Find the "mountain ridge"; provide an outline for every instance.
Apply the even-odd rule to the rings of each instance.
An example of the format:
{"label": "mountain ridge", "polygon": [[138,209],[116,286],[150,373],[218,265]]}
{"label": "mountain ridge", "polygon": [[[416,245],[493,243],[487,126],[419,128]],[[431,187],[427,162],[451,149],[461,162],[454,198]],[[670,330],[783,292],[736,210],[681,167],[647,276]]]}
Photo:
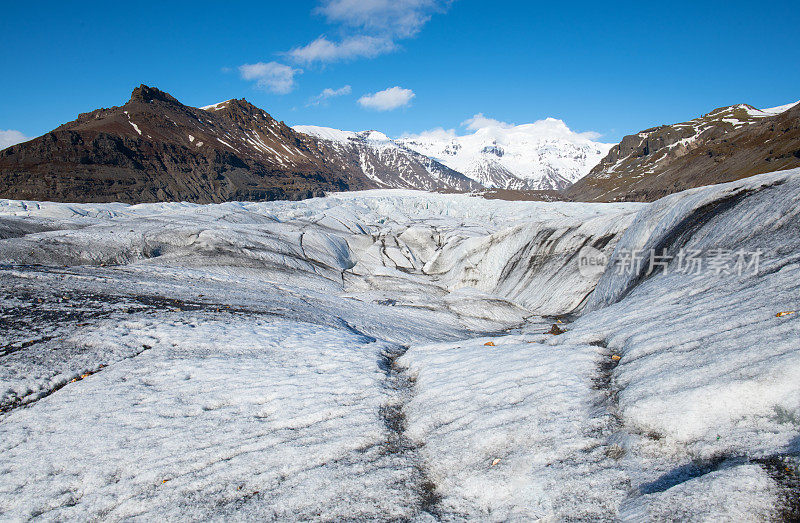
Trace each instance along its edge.
{"label": "mountain ridge", "polygon": [[[331,192],[386,187],[465,191],[477,187],[465,177],[416,154],[385,158],[374,155],[366,165],[355,151],[343,151],[326,142],[298,132],[244,99],[233,99],[202,108],[186,106],[170,95],[153,87],[142,85],[134,89],[128,102],[123,105],[88,112],[42,136],[0,151],[0,197],[14,199],[89,202],[119,201],[129,203],[164,201],[186,201],[198,203],[306,198]],[[399,167],[406,176],[393,176]]]}
{"label": "mountain ridge", "polygon": [[574,133],[560,120],[549,118],[537,122],[515,126],[499,123],[478,129],[472,134],[439,136],[436,132],[392,139],[378,131],[346,131],[334,128],[308,125],[297,125],[292,128],[335,143],[350,143],[361,140],[380,142],[383,147],[397,147],[425,156],[467,177],[486,189],[529,191],[562,190],[587,173],[613,145],[596,142],[579,133]]}
{"label": "mountain ridge", "polygon": [[291,127],[244,99],[231,99],[198,108],[185,105],[170,94],[148,85],[139,85],[124,105],[90,111],[40,137],[0,150],[0,198],[81,202],[125,202],[186,201],[200,203],[307,198],[331,192],[383,188],[476,193],[489,198],[589,201],[650,201],[688,188],[731,181],[745,177],[800,166],[800,101],[764,110],[745,104],[720,107],[688,122],[656,126],[625,137],[617,144],[596,143],[594,134],[572,132],[563,121],[551,118],[524,125],[506,124],[477,115],[467,122],[474,133],[459,136],[453,131],[437,130],[394,139],[377,130],[355,132],[319,126],[299,125]]}
{"label": "mountain ridge", "polygon": [[518,125],[505,124],[477,115],[470,122],[469,128],[475,133],[458,136],[453,133],[427,133],[398,140],[403,145],[434,158],[490,188],[520,190],[562,190],[586,174],[607,152],[613,145],[595,141],[592,133],[578,133],[573,131],[561,120],[549,118],[531,123]]}
{"label": "mountain ridge", "polygon": [[800,101],[768,109],[758,109],[746,103],[720,107],[690,121],[653,127],[625,137],[584,177],[564,191],[565,198],[581,201],[653,201],[666,195],[699,186],[728,182],[751,176],[800,166]]}
{"label": "mountain ridge", "polygon": [[427,156],[402,146],[379,131],[371,130],[355,132],[317,126],[299,125],[291,127],[296,131],[314,137],[339,154],[358,158],[358,165],[367,178],[379,188],[414,188],[424,190],[446,190],[464,192],[482,189],[482,185],[464,175]]}

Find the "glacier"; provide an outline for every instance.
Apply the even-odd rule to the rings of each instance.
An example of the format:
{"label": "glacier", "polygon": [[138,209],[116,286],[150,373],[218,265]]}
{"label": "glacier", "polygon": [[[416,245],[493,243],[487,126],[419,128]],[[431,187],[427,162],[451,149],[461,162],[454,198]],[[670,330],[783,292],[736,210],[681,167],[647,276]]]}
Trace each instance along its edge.
{"label": "glacier", "polygon": [[[0,333],[0,519],[206,519],[549,520],[759,520],[797,515],[800,456],[800,303],[800,169],[677,193],[651,204],[625,203],[507,202],[464,195],[388,189],[339,194],[298,202],[229,203],[79,204],[0,200]],[[676,269],[678,252],[716,250],[763,252],[758,271],[685,274]],[[675,258],[662,270],[617,271],[625,252],[652,250]],[[578,270],[578,253],[589,246],[609,259],[605,270],[589,276]]]}

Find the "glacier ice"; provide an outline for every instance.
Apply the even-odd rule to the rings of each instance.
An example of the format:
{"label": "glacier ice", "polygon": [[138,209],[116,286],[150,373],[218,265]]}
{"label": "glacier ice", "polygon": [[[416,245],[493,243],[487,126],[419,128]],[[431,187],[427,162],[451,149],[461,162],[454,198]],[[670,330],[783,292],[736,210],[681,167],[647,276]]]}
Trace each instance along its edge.
{"label": "glacier ice", "polygon": [[[514,202],[396,190],[336,194],[301,202],[127,205],[0,201],[0,259],[2,338],[0,356],[0,519],[86,519],[437,519],[752,520],[785,516],[800,461],[800,363],[798,314],[776,315],[800,309],[800,248],[798,244],[800,169],[682,192],[647,205]],[[758,274],[615,271],[625,251],[738,249],[764,252]],[[588,278],[578,272],[576,253],[588,245],[601,250],[611,260],[604,273]],[[556,336],[546,333],[557,320],[567,332]]]}

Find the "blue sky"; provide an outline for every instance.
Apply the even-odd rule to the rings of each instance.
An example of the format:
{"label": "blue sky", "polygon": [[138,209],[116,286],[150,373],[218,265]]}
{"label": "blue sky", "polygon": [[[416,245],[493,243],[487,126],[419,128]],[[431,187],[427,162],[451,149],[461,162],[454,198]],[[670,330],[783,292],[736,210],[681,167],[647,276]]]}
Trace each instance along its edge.
{"label": "blue sky", "polygon": [[465,132],[461,123],[476,114],[517,124],[553,117],[563,119],[573,130],[598,132],[608,143],[649,126],[686,120],[721,106],[742,102],[765,108],[800,100],[800,11],[795,1],[618,2],[614,3],[456,0],[343,0],[235,2],[62,2],[6,2],[0,22],[0,63],[5,74],[0,84],[0,130],[14,130],[26,136],[37,136],[91,109],[124,104],[134,86],[143,83],[161,88],[188,105],[200,106],[241,96],[290,124],[315,124],[353,130],[379,129],[393,137],[439,127]]}

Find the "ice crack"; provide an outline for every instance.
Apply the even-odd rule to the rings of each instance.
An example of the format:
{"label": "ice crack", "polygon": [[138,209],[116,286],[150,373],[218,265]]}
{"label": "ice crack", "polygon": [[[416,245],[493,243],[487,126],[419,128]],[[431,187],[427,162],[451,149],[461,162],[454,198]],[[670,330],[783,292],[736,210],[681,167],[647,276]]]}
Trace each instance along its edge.
{"label": "ice crack", "polygon": [[390,399],[382,407],[380,412],[388,433],[385,448],[386,453],[403,457],[407,461],[411,463],[412,470],[410,487],[419,511],[439,519],[440,515],[438,508],[441,497],[437,493],[435,484],[429,476],[427,470],[419,452],[419,445],[414,442],[406,435],[407,423],[405,412],[405,406],[414,393],[414,381],[396,361],[410,348],[406,346],[395,345],[392,349],[383,351],[381,355],[380,366],[385,373],[387,386],[392,392]]}

